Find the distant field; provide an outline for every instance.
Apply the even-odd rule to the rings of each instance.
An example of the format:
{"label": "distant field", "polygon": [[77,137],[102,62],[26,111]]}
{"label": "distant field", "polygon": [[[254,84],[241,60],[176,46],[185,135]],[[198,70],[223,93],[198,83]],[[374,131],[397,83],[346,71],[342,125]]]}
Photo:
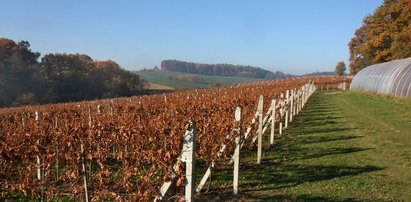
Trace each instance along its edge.
{"label": "distant field", "polygon": [[186,81],[176,80],[172,80],[166,77],[171,76],[176,76],[185,74],[189,73],[176,72],[166,71],[147,71],[145,72],[137,72],[138,75],[143,79],[151,83],[159,84],[171,87],[177,89],[181,89],[204,88],[208,88],[210,84],[219,82],[224,86],[230,86],[237,83],[241,83],[257,81],[262,81],[263,79],[250,78],[244,77],[219,76],[205,75],[196,75],[203,78],[205,80],[201,83],[194,83]]}
{"label": "distant field", "polygon": [[147,89],[152,90],[175,90],[174,88],[164,85],[153,83],[149,83],[148,87],[147,88]]}

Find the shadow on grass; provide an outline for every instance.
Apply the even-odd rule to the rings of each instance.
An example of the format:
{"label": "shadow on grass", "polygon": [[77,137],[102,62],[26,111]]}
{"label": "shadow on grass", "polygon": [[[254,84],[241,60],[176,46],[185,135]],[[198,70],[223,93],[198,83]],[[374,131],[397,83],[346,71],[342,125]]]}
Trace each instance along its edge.
{"label": "shadow on grass", "polygon": [[[241,152],[243,156],[240,168],[240,195],[236,196],[232,195],[232,165],[225,165],[217,166],[217,170],[213,175],[213,187],[210,192],[198,195],[199,199],[210,201],[278,201],[355,201],[354,198],[337,199],[332,193],[320,196],[315,194],[297,193],[293,195],[285,194],[284,190],[310,183],[347,177],[383,170],[385,168],[368,165],[349,165],[338,163],[339,159],[346,160],[347,155],[358,152],[368,151],[375,148],[354,147],[344,142],[364,137],[353,134],[352,130],[356,130],[356,127],[351,127],[341,114],[340,110],[319,96],[313,96],[299,115],[292,122],[281,137],[276,137],[275,144],[268,146],[267,141],[263,150],[263,157],[260,165],[256,165],[256,145],[246,146]],[[339,141],[335,145],[333,141]]]}
{"label": "shadow on grass", "polygon": [[[355,147],[347,148],[323,148],[319,149],[315,148],[304,148],[293,147],[289,148],[285,148],[278,151],[280,152],[274,153],[273,157],[276,159],[286,159],[299,160],[303,159],[303,160],[307,159],[320,158],[325,156],[334,155],[348,154],[350,153],[364,151],[372,149],[370,148],[359,148]],[[269,155],[271,154],[269,152],[265,158],[269,159],[267,160],[272,160]]]}
{"label": "shadow on grass", "polygon": [[304,135],[319,134],[335,132],[339,132],[344,131],[357,129],[358,128],[348,127],[324,127],[320,128],[316,127],[307,127],[303,128],[294,130],[290,130],[289,133],[293,134],[294,133],[297,135]]}
{"label": "shadow on grass", "polygon": [[[382,170],[383,168],[372,166],[355,167],[351,166],[315,166],[293,165],[282,165],[278,163],[266,162],[260,165],[252,165],[241,170],[240,173],[240,177],[244,179],[241,183],[240,191],[241,195],[235,197],[232,193],[232,186],[225,186],[211,189],[211,192],[207,193],[203,193],[197,196],[200,200],[212,200],[216,201],[225,200],[236,200],[240,199],[247,200],[253,200],[276,201],[280,200],[315,201],[334,201],[336,200],[307,194],[303,195],[281,195],[279,189],[294,187],[307,182],[314,182],[336,178],[358,175],[364,173]],[[232,181],[232,173],[220,172],[214,177],[226,181]],[[354,199],[346,199],[345,200],[351,201]]]}
{"label": "shadow on grass", "polygon": [[[219,191],[213,190],[206,194],[198,195],[196,196],[196,200],[201,201],[280,201],[284,202],[299,201],[304,201],[315,202],[319,201],[328,202],[348,202],[346,201],[354,202],[365,201],[363,200],[357,200],[353,198],[340,199],[330,198],[308,194],[297,195],[284,195],[279,193],[263,194],[253,194],[253,192],[245,191],[240,192],[238,195],[233,195],[232,189],[226,188]],[[368,200],[371,201],[373,200]]]}
{"label": "shadow on grass", "polygon": [[278,195],[274,197],[270,196],[266,196],[262,195],[258,196],[254,196],[250,194],[244,193],[237,198],[241,198],[240,197],[261,201],[310,201],[315,202],[319,201],[330,202],[336,202],[357,201],[359,201],[352,198],[348,198],[343,200],[328,198],[320,196],[315,196],[307,194],[300,195],[296,196],[290,195]]}

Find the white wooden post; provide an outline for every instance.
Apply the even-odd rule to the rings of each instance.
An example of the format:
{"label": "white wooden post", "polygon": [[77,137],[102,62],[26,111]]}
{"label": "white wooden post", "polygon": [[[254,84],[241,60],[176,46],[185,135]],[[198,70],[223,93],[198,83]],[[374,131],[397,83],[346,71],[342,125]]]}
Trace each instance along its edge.
{"label": "white wooden post", "polygon": [[[56,180],[60,179],[59,178],[59,160],[58,156],[59,152],[58,154],[59,148],[59,143],[60,141],[58,137],[55,139],[57,140],[56,147],[56,161],[55,165],[56,173]],[[56,115],[55,119],[55,123],[56,135],[58,135],[57,131],[58,127],[58,118]]]}
{"label": "white wooden post", "polygon": [[24,113],[22,113],[22,126],[24,127],[25,126]]}
{"label": "white wooden post", "polygon": [[273,144],[274,142],[274,133],[275,127],[276,111],[276,97],[277,97],[275,93],[273,100],[272,101],[272,113],[271,118],[272,116],[271,125],[271,131],[270,140],[270,144]]}
{"label": "white wooden post", "polygon": [[101,105],[98,105],[97,108],[99,116],[100,114],[101,116],[102,112]]}
{"label": "white wooden post", "polygon": [[111,98],[110,102],[111,100],[110,111],[110,115],[113,115],[112,104],[113,106],[113,100]]}
{"label": "white wooden post", "polygon": [[280,115],[279,130],[279,135],[282,135],[283,124],[284,108],[284,97],[283,93],[281,93],[280,98],[281,98],[280,101],[281,99],[280,104],[281,102],[280,107]]}
{"label": "white wooden post", "polygon": [[261,163],[262,151],[262,140],[263,122],[263,101],[264,97],[261,95],[259,99],[258,107],[259,119],[258,134],[258,142],[257,159],[257,164],[259,164]]}
{"label": "white wooden post", "polygon": [[[89,114],[89,129],[91,132],[92,126],[92,122],[93,118],[92,120],[91,108],[89,106],[88,110]],[[89,145],[89,153],[91,153],[91,146],[92,144],[90,136],[90,132],[89,132],[87,136]],[[90,162],[88,165],[89,173],[89,178],[92,172],[92,165]]]}
{"label": "white wooden post", "polygon": [[297,89],[294,89],[294,104],[293,115],[294,117],[297,113],[296,114],[297,109],[298,97],[298,93]]}
{"label": "white wooden post", "polygon": [[298,107],[298,113],[300,113],[302,106],[302,86],[299,90],[299,94]]}
{"label": "white wooden post", "polygon": [[302,107],[303,109],[305,104],[306,98],[306,94],[307,96],[306,91],[306,85],[304,85],[303,88],[303,102]]}
{"label": "white wooden post", "polygon": [[200,181],[200,182],[196,189],[196,192],[199,193],[202,189],[205,184],[209,178],[211,174],[211,169],[214,168],[215,164],[213,161],[211,164],[206,171],[206,172]]}
{"label": "white wooden post", "polygon": [[286,98],[285,103],[287,104],[287,108],[285,112],[285,127],[283,128],[287,128],[288,127],[289,111],[289,90],[287,90],[286,93]]}
{"label": "white wooden post", "polygon": [[83,144],[81,144],[81,161],[82,165],[83,179],[83,183],[85,194],[85,201],[87,202],[89,201],[88,197],[87,180],[86,172],[85,159],[85,153]]}
{"label": "white wooden post", "polygon": [[[205,184],[209,178],[211,174],[211,169],[214,168],[215,164],[214,160],[209,166],[206,172],[203,176],[201,180],[200,181],[199,185],[197,186],[196,191],[198,194],[202,189],[202,188]],[[223,153],[226,148],[226,144],[222,144],[219,151],[217,153],[217,158],[219,158]],[[227,139],[231,138],[232,135],[227,135],[226,137]],[[233,156],[230,161],[230,164],[233,163],[234,159],[233,160]]]}
{"label": "white wooden post", "polygon": [[304,86],[302,86],[301,89],[301,98],[300,109],[300,113],[303,107],[304,97]]}
{"label": "white wooden post", "polygon": [[294,111],[295,114],[293,115],[297,115],[299,113],[298,109],[299,105],[299,89],[297,89],[295,93],[295,97],[296,95],[295,100],[295,113]]}
{"label": "white wooden post", "polygon": [[[163,184],[160,189],[158,194],[154,200],[154,201],[158,201],[163,199],[163,198],[167,193],[172,184],[176,177],[176,175],[174,174],[172,174],[168,177],[170,177],[170,180],[163,183]],[[178,162],[174,164],[173,168],[174,172],[176,170],[178,166]]]}
{"label": "white wooden post", "polygon": [[[37,171],[37,176],[38,180],[40,180],[41,182],[42,178],[41,164],[41,160],[39,155],[36,156],[38,166]],[[39,112],[37,111],[35,111],[35,119],[37,126],[39,123]],[[38,147],[40,145],[40,141],[38,138],[37,143]]]}
{"label": "white wooden post", "polygon": [[279,135],[282,136],[282,122],[280,122],[279,125]]}
{"label": "white wooden post", "polygon": [[301,87],[300,92],[300,104],[299,102],[300,105],[298,111],[299,112],[301,112],[301,110],[303,107],[302,108],[303,104],[303,87]]}
{"label": "white wooden post", "polygon": [[196,137],[196,130],[195,121],[192,120],[188,122],[189,126],[189,129],[185,132],[185,136],[183,148],[182,159],[183,162],[186,162],[186,177],[185,196],[185,200],[189,202],[193,201],[194,196],[195,182],[195,159]]}
{"label": "white wooden post", "polygon": [[291,123],[293,119],[293,115],[294,101],[294,90],[291,90],[290,103],[290,109],[289,107],[290,115],[289,120]]}
{"label": "white wooden post", "polygon": [[303,97],[302,104],[302,108],[304,108],[306,97],[306,85],[304,85],[303,88]]}
{"label": "white wooden post", "polygon": [[[37,169],[37,178],[41,183],[43,179],[43,172],[42,163],[39,153],[36,157],[36,161],[38,166]],[[35,118],[36,124],[38,127],[39,123],[39,112],[37,111],[35,111]],[[44,201],[43,196],[43,188],[42,184],[40,188],[41,190],[41,194],[37,201],[39,201],[43,202]],[[39,138],[36,142],[38,147],[40,146],[40,141]]]}
{"label": "white wooden post", "polygon": [[233,181],[233,192],[236,196],[238,194],[239,176],[239,169],[240,151],[240,142],[242,133],[241,128],[241,108],[239,107],[237,107],[235,113],[235,120],[238,121],[238,129],[239,135],[235,140],[234,162]]}
{"label": "white wooden post", "polygon": [[304,106],[305,93],[305,89],[303,85],[302,88],[302,96],[301,101],[300,112]]}
{"label": "white wooden post", "polygon": [[[189,127],[185,133],[185,137],[182,151],[181,155],[179,159],[182,161],[186,162],[186,177],[185,198],[186,201],[193,201],[195,178],[194,168],[195,162],[196,135],[196,127],[194,121],[190,121],[187,123]],[[176,174],[171,174],[168,181],[164,182],[160,189],[158,194],[153,201],[158,201],[163,199],[163,198],[167,193],[170,188],[176,177]],[[178,162],[176,162],[173,167],[173,170],[176,171],[178,167]],[[210,171],[211,173],[211,168]]]}
{"label": "white wooden post", "polygon": [[[97,105],[97,112],[99,116],[101,116],[103,112],[102,111],[102,107],[101,105]],[[100,152],[100,146],[101,145],[97,144],[97,152]],[[99,138],[101,134],[99,131],[97,135]],[[100,122],[98,119],[98,124],[100,127]],[[127,145],[126,148],[125,152],[127,152]]]}

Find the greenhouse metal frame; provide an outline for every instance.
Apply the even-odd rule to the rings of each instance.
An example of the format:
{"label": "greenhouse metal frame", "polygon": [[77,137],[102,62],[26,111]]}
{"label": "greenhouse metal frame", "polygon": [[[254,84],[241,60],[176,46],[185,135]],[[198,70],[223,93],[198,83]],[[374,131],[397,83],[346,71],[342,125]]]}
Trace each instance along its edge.
{"label": "greenhouse metal frame", "polygon": [[351,84],[350,89],[358,90],[367,91],[385,94],[388,94],[399,97],[411,97],[411,57],[409,58],[403,59],[382,63],[372,65],[365,68],[359,72],[354,77]]}

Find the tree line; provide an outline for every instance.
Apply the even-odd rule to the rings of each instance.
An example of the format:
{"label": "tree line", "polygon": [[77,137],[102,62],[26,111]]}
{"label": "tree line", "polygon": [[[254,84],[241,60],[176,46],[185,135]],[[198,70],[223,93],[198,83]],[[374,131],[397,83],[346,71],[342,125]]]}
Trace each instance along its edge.
{"label": "tree line", "polygon": [[65,102],[107,98],[136,95],[142,93],[145,82],[140,79],[139,76],[123,69],[115,61],[94,61],[90,56],[83,54],[67,54],[63,53],[47,54],[40,58],[40,53],[31,51],[29,42],[25,41],[16,42],[12,40],[4,38],[0,38],[0,107]]}
{"label": "tree line", "polygon": [[161,62],[161,70],[168,71],[173,71],[205,75],[235,76],[268,79],[277,79],[293,77],[291,75],[282,73],[283,72],[278,71],[274,73],[257,67],[237,65],[227,64],[204,64],[188,62],[181,61],[175,60],[165,60]]}
{"label": "tree line", "polygon": [[353,75],[355,74],[365,67],[370,65],[389,61],[397,59],[401,59],[411,57],[411,1],[407,0],[384,0],[383,4],[375,10],[373,14],[366,16],[363,20],[363,25],[355,31],[355,35],[348,44],[350,52],[350,74]]}

